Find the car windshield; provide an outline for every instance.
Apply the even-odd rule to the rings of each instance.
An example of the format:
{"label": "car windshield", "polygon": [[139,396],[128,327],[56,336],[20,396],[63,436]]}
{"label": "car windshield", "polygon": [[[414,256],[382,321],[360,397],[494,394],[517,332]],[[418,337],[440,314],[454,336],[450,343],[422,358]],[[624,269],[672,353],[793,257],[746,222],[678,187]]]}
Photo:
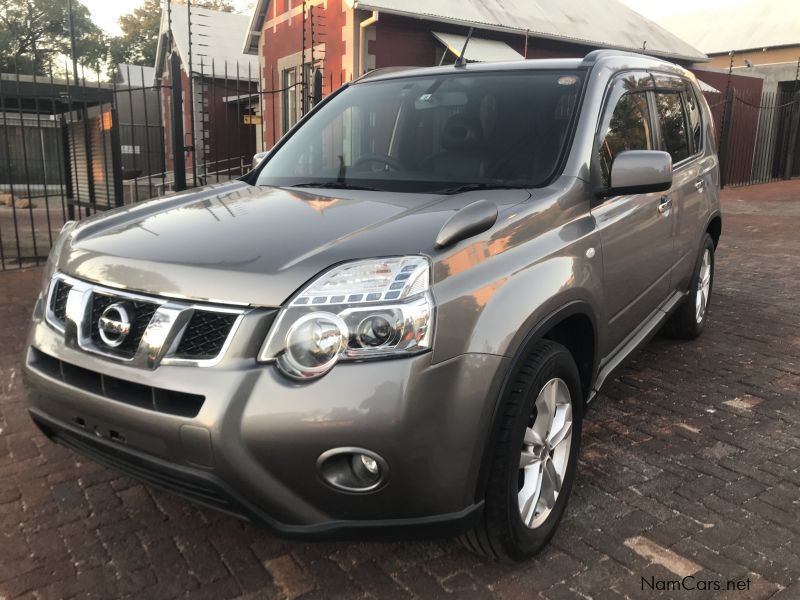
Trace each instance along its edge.
{"label": "car windshield", "polygon": [[581,71],[531,70],[511,72],[454,73],[355,83],[330,100],[281,146],[268,160],[257,179],[257,184],[282,187],[345,188],[427,193],[454,193],[471,189],[539,187],[553,178],[576,112],[582,80]]}

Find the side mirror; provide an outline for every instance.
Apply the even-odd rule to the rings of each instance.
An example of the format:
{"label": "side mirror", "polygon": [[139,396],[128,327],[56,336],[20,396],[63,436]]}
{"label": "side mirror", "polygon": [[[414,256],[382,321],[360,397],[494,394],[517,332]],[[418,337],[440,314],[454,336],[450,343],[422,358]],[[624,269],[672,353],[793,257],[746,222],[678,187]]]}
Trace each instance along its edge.
{"label": "side mirror", "polygon": [[599,190],[598,195],[602,197],[607,197],[619,195],[640,194],[666,191],[672,187],[673,178],[672,169],[672,159],[669,153],[661,151],[645,150],[632,150],[622,152],[614,158],[611,166],[610,181],[609,187]]}

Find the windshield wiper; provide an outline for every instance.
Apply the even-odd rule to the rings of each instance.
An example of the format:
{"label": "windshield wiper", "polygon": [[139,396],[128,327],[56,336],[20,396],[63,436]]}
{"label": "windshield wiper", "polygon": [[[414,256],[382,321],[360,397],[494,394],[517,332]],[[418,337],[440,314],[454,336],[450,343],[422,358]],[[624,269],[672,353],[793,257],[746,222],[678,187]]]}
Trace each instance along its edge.
{"label": "windshield wiper", "polygon": [[299,183],[288,187],[303,188],[319,188],[336,189],[351,190],[374,191],[385,191],[379,189],[365,186],[361,186],[340,181],[328,181],[324,182],[315,182]]}
{"label": "windshield wiper", "polygon": [[472,191],[510,189],[526,189],[530,186],[521,185],[501,184],[476,183],[474,184],[470,184],[438,190],[435,193],[446,194],[457,194]]}

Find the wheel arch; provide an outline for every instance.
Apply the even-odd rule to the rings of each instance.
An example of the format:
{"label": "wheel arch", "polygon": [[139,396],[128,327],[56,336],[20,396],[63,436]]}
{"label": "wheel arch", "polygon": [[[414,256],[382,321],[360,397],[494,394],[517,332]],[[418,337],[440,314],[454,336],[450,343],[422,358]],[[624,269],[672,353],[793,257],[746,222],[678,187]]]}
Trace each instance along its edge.
{"label": "wheel arch", "polygon": [[711,236],[714,243],[714,248],[716,249],[719,243],[722,231],[722,219],[720,213],[716,213],[711,217],[704,231]]}
{"label": "wheel arch", "polygon": [[[497,395],[481,457],[476,493],[476,501],[484,497],[488,480],[493,448],[496,442],[508,396],[509,387],[517,370],[536,344],[542,340],[554,341],[563,345],[569,350],[578,365],[585,402],[588,398],[597,375],[599,362],[599,352],[597,318],[589,303],[582,300],[574,300],[564,305],[536,323],[524,336],[521,342],[517,344]],[[587,345],[583,337],[590,334],[591,340]]]}

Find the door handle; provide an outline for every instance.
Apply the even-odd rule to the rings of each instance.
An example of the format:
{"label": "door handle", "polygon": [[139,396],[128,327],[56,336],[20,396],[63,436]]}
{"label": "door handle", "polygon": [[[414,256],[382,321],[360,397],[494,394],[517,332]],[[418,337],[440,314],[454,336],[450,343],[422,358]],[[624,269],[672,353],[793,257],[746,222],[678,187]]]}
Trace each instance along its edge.
{"label": "door handle", "polygon": [[659,203],[658,208],[658,212],[662,214],[666,212],[671,208],[672,204],[672,199],[668,196],[662,196]]}
{"label": "door handle", "polygon": [[705,187],[705,181],[701,179],[696,181],[694,185],[697,190],[698,191],[702,191]]}

